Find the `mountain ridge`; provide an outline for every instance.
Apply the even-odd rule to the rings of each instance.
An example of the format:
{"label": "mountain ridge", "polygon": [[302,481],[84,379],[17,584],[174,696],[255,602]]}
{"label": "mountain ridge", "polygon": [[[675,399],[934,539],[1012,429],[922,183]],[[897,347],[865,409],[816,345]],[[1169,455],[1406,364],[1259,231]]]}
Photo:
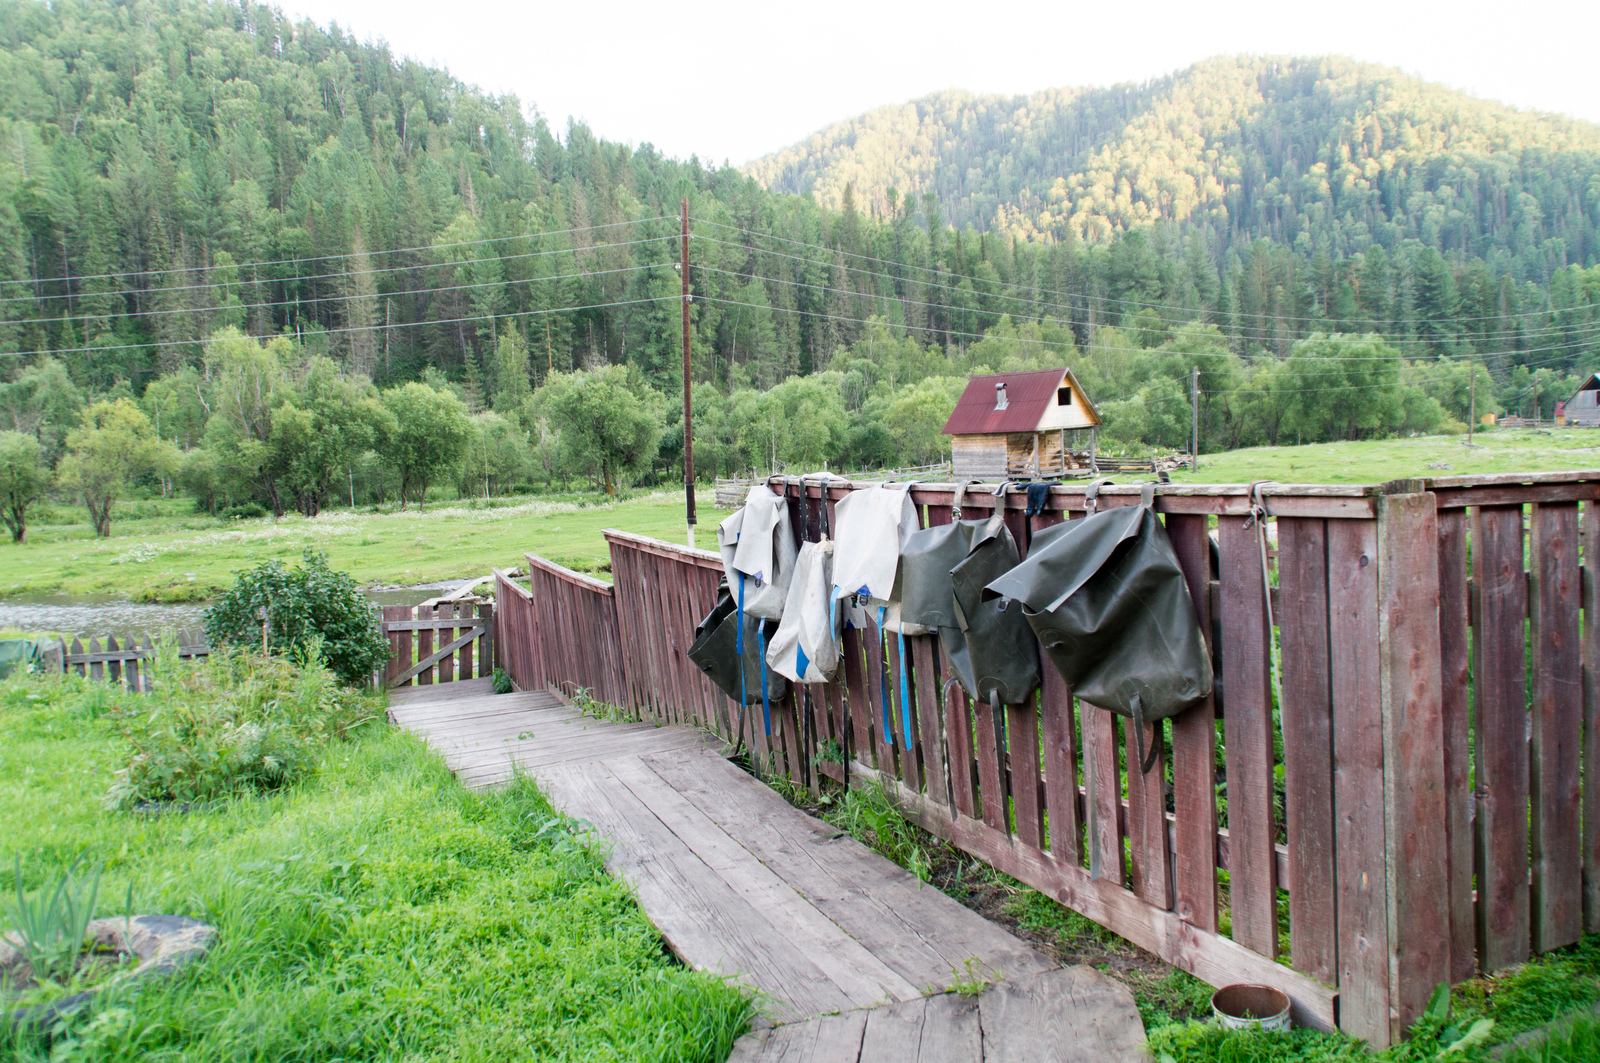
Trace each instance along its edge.
{"label": "mountain ridge", "polygon": [[[1106,241],[1112,234],[1165,221],[1282,240],[1283,228],[1257,216],[1264,200],[1307,216],[1303,230],[1317,230],[1319,210],[1330,218],[1372,212],[1365,232],[1346,231],[1331,250],[1354,251],[1365,241],[1417,238],[1448,251],[1451,241],[1419,231],[1383,233],[1400,210],[1460,209],[1468,185],[1491,169],[1490,186],[1514,186],[1539,198],[1540,220],[1580,232],[1582,262],[1591,257],[1592,219],[1600,210],[1600,125],[1565,115],[1523,110],[1475,97],[1389,68],[1341,57],[1218,56],[1146,83],[1048,89],[1012,96],[947,90],[844,119],[743,169],[769,191],[811,193],[823,207],[842,207],[847,185],[856,203],[889,214],[892,188],[899,203],[933,193],[947,222],[1034,239]],[[1540,195],[1538,169],[1577,185]],[[1557,202],[1576,191],[1584,225]],[[1515,223],[1516,203],[1486,227]],[[1442,188],[1452,190],[1437,204],[1425,200]],[[1420,188],[1411,171],[1425,163]]]}

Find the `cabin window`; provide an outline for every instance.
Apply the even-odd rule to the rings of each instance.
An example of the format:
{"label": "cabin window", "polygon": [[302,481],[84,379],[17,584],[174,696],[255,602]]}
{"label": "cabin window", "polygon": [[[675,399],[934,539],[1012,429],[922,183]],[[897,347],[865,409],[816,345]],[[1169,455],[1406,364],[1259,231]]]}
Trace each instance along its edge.
{"label": "cabin window", "polygon": [[1072,390],[1070,386],[1065,386],[1057,389],[1057,399],[1058,405],[1067,406],[1072,404]]}

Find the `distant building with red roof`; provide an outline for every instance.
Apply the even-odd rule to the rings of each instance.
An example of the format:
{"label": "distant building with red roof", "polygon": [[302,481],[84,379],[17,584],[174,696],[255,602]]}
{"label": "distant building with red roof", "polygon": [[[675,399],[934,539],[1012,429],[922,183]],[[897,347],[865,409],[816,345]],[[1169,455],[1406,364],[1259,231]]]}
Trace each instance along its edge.
{"label": "distant building with red roof", "polygon": [[[1041,478],[1072,475],[1092,467],[1096,432],[1102,421],[1089,398],[1068,368],[973,376],[942,431],[952,437],[953,476],[958,480],[995,481],[1020,477]],[[1087,430],[1089,452],[1074,451],[1073,439]]]}

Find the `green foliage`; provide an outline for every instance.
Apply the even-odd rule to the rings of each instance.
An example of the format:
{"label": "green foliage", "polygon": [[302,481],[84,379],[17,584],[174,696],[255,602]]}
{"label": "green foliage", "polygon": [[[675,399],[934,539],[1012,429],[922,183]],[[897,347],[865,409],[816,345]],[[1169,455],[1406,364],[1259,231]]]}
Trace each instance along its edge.
{"label": "green foliage", "polygon": [[472,428],[465,405],[454,395],[420,382],[412,382],[383,393],[382,402],[393,421],[394,428],[379,445],[379,450],[399,479],[399,497],[403,509],[411,500],[424,510],[428,487],[458,465],[470,442]]}
{"label": "green foliage", "polygon": [[26,535],[28,508],[42,497],[50,481],[50,471],[44,460],[43,450],[35,438],[15,431],[0,431],[0,518],[11,533],[13,542],[24,543]]}
{"label": "green foliage", "polygon": [[923,881],[929,881],[933,867],[934,854],[923,834],[900,813],[890,792],[882,786],[864,786],[850,789],[824,813],[826,821],[858,838],[883,856],[904,868]]}
{"label": "green foliage", "polygon": [[316,760],[319,743],[346,737],[351,729],[374,718],[374,707],[368,699],[342,685],[318,660],[314,642],[291,658],[214,645],[211,656],[199,662],[179,662],[175,644],[167,645],[151,667],[152,692],[126,700],[108,717],[119,725],[128,755],[105,799],[108,807],[127,808],[146,802],[205,802],[235,795],[275,790],[296,782]]}
{"label": "green foliage", "polygon": [[89,868],[84,876],[84,859],[81,854],[69,864],[44,874],[42,883],[31,895],[25,884],[21,853],[15,856],[15,887],[12,896],[7,898],[6,911],[17,941],[37,981],[65,982],[71,978],[86,947],[88,924],[93,918],[101,881],[101,868]]}
{"label": "green foliage", "polygon": [[562,461],[569,467],[596,477],[608,495],[615,495],[618,477],[635,478],[650,467],[656,455],[661,429],[661,396],[631,379],[625,367],[613,366],[551,376],[530,402],[533,415],[544,418],[561,435]]}
{"label": "green foliage", "polygon": [[281,654],[308,653],[348,684],[359,685],[370,681],[370,676],[391,655],[372,606],[350,575],[329,568],[326,554],[307,547],[302,564],[290,570],[274,559],[238,575],[233,586],[205,611],[204,624],[209,646],[261,647],[263,609],[268,627],[266,649]]}
{"label": "green foliage", "polygon": [[[155,817],[107,815],[97,801],[114,754],[114,722],[74,711],[87,682],[33,675],[0,686],[0,865],[8,869],[19,852],[28,868],[40,852],[86,853],[106,863],[104,895],[120,898],[128,882],[136,884],[135,910],[196,916],[218,928],[217,944],[201,963],[143,985],[137,995],[105,998],[50,1031],[48,1043],[33,1033],[0,1033],[0,1057],[28,1063],[157,1059],[228,1060],[438,1059],[719,1063],[754,1011],[741,988],[674,962],[625,883],[606,874],[603,850],[549,805],[526,777],[490,792],[466,791],[417,739],[385,726],[365,728],[351,741],[318,745],[302,783],[265,800],[234,800]],[[41,695],[13,707],[11,691]]]}
{"label": "green foliage", "polygon": [[495,694],[508,694],[514,692],[515,686],[510,674],[502,668],[497,667],[493,670],[492,679],[492,688]]}
{"label": "green foliage", "polygon": [[113,507],[138,476],[172,470],[178,462],[175,450],[157,438],[147,417],[130,399],[97,402],[84,411],[82,424],[66,436],[67,451],[59,469],[60,483],[83,499],[98,536],[109,537]]}

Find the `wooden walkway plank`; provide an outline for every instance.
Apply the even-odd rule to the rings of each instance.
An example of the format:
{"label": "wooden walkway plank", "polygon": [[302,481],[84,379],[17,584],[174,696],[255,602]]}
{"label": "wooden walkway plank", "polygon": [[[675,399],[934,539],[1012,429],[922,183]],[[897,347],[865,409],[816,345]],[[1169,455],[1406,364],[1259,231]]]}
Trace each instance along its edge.
{"label": "wooden walkway plank", "polygon": [[1041,971],[1054,966],[1025,943],[826,824],[791,807],[782,797],[723,760],[701,754],[675,752],[644,756],[642,761],[766,866],[774,870],[818,908],[918,989],[946,986],[969,959],[1012,973]]}
{"label": "wooden walkway plank", "polygon": [[862,1042],[870,1011],[862,1009],[835,1015],[823,1016],[809,1021],[772,1027],[740,1039],[735,1045],[727,1063],[857,1063],[861,1058]]}
{"label": "wooden walkway plank", "polygon": [[1063,1063],[1127,1063],[1148,1058],[1144,1030],[1129,988],[1086,966],[1075,966],[1023,979],[1002,981],[978,998],[983,1034],[985,1063],[1032,1063],[1046,1059]]}

